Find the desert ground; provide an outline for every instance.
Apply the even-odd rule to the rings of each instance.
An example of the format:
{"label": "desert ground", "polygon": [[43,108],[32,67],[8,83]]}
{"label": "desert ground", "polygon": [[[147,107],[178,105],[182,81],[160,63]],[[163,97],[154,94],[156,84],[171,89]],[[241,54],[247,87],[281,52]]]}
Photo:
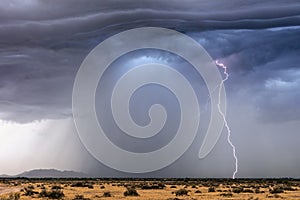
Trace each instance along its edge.
{"label": "desert ground", "polygon": [[233,180],[229,179],[35,179],[17,178],[13,179],[0,179],[0,200],[15,200],[20,199],[24,200],[35,199],[64,199],[69,200],[108,199],[126,199],[130,200],[147,199],[165,200],[194,199],[214,199],[218,200],[222,199],[241,200],[286,199],[300,199],[300,180],[290,179],[237,179]]}

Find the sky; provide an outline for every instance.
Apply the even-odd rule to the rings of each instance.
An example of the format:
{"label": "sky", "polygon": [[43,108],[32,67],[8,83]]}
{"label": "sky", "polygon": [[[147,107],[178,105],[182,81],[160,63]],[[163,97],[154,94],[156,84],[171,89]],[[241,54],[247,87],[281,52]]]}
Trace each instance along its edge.
{"label": "sky", "polygon": [[[172,65],[185,75],[196,89],[203,112],[198,133],[191,147],[173,164],[157,171],[141,174],[134,174],[117,171],[106,166],[95,159],[81,143],[75,127],[72,112],[72,90],[77,71],[87,54],[101,42],[111,36],[125,30],[141,27],[162,27],[172,29],[188,35],[201,44],[214,60],[218,59],[228,67],[229,78],[225,83],[227,102],[227,118],[239,160],[239,170],[236,177],[293,177],[300,178],[300,162],[298,141],[300,140],[300,65],[300,2],[295,0],[247,0],[211,0],[132,1],[50,0],[2,0],[0,4],[0,174],[17,174],[27,170],[45,168],[65,169],[84,172],[93,176],[108,177],[231,177],[234,167],[232,150],[226,140],[227,134],[225,129],[216,145],[207,157],[201,160],[197,157],[209,116],[209,110],[206,105],[207,97],[203,81],[186,63],[170,53],[154,50],[145,50],[130,53],[117,60],[107,73],[105,79],[100,81],[96,96],[97,102],[105,102],[116,77],[120,77],[120,66],[146,63],[152,61]],[[134,119],[141,124],[147,124],[147,108],[156,101],[162,103],[170,114],[160,138],[144,143],[129,141],[119,130],[115,130],[110,114],[101,118],[101,112],[108,111],[105,103],[97,103],[98,118],[103,120],[107,130],[114,132],[107,136],[122,148],[137,152],[149,151],[164,145],[178,126],[178,103],[172,94],[163,88],[153,86],[136,93],[132,100],[132,113]],[[146,98],[154,95],[160,96],[161,100]]]}

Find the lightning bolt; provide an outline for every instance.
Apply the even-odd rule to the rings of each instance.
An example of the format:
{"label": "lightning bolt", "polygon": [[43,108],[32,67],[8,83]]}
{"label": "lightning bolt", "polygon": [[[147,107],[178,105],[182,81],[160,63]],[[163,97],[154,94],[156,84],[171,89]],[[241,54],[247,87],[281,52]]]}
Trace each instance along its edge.
{"label": "lightning bolt", "polygon": [[223,73],[225,74],[225,78],[223,79],[222,80],[219,86],[218,104],[218,106],[217,104],[219,112],[223,118],[224,124],[227,130],[227,140],[229,144],[232,148],[233,154],[234,160],[235,158],[235,170],[233,173],[232,178],[235,179],[235,176],[238,171],[238,159],[236,155],[236,148],[234,144],[232,143],[231,138],[231,132],[230,128],[226,119],[225,113],[222,110],[220,106],[221,98],[221,91],[224,86],[225,81],[227,81],[229,77],[229,75],[227,71],[227,66],[217,60],[215,62],[217,66],[222,67],[224,71]]}

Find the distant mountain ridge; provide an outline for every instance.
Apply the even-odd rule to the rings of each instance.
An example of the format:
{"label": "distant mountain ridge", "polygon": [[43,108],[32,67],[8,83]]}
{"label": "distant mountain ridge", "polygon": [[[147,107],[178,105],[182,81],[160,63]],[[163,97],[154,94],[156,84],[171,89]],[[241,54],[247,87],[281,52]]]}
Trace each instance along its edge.
{"label": "distant mountain ridge", "polygon": [[20,174],[11,176],[7,175],[0,175],[0,177],[4,178],[11,177],[18,177],[35,178],[87,178],[91,176],[81,172],[71,171],[66,170],[62,171],[54,169],[33,169],[35,170],[26,171]]}

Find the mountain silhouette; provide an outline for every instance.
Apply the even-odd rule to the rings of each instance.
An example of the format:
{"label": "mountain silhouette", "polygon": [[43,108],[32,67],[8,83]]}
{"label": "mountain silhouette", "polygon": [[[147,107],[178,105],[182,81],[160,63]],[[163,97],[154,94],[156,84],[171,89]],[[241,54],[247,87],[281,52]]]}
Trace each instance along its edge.
{"label": "mountain silhouette", "polygon": [[14,177],[18,177],[35,178],[87,178],[91,176],[81,172],[71,171],[66,170],[62,171],[54,169],[33,169],[35,170],[26,171],[20,174],[16,175],[8,176],[10,175],[0,175],[0,177],[5,178]]}

